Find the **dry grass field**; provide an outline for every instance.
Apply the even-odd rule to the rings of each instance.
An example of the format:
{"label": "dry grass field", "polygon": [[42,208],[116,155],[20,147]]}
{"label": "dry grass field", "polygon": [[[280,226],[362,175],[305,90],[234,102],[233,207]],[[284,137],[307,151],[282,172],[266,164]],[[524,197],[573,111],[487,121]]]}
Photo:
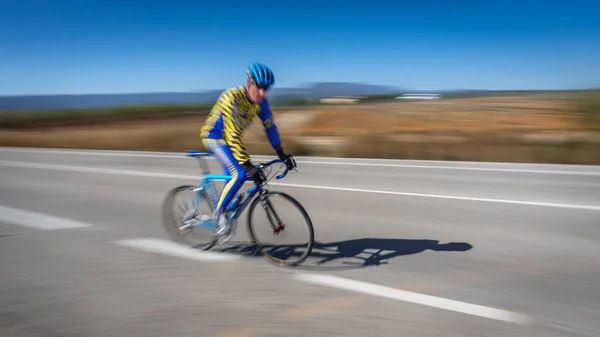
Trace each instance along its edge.
{"label": "dry grass field", "polygon": [[[470,98],[455,98],[427,101],[390,101],[366,104],[335,106],[322,105],[309,108],[275,110],[276,119],[287,149],[298,155],[421,159],[596,164],[600,164],[600,125],[597,114],[576,113],[577,106],[570,100],[556,94],[537,94]],[[8,146],[176,151],[194,148],[203,149],[199,136],[199,129],[205,118],[204,113],[131,121],[123,119],[113,123],[105,121],[101,124],[73,123],[62,127],[59,122],[49,126],[22,129],[0,129],[0,145]],[[248,150],[257,154],[272,153],[258,119],[245,135]]]}

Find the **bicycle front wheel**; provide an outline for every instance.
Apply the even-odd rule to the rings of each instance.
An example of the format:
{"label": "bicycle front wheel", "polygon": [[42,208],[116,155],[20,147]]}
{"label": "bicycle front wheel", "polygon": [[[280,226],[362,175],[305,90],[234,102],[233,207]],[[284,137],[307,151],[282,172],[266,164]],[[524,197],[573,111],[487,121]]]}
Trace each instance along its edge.
{"label": "bicycle front wheel", "polygon": [[[247,220],[247,227],[249,236],[252,242],[265,257],[278,264],[296,266],[303,262],[311,253],[314,243],[314,230],[310,217],[302,205],[294,198],[283,192],[268,191],[256,197],[252,202],[249,208]],[[266,243],[269,239],[280,240],[286,240],[295,237],[301,237],[305,239],[299,243]],[[259,239],[259,234],[266,234],[264,238]],[[297,235],[298,232],[305,232],[301,235]],[[255,215],[260,218],[254,220]]]}

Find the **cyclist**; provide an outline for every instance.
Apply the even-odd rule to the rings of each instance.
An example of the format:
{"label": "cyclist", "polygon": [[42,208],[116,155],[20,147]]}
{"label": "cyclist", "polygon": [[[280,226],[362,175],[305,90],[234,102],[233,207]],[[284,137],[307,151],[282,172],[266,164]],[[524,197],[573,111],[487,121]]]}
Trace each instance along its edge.
{"label": "cyclist", "polygon": [[242,141],[243,132],[252,122],[257,115],[262,121],[268,140],[280,159],[286,164],[288,169],[294,169],[295,163],[292,156],[284,153],[280,138],[266,94],[275,81],[273,72],[264,64],[256,62],[250,64],[246,71],[246,85],[226,89],[220,96],[211,110],[207,119],[201,128],[200,135],[207,150],[211,152],[222,167],[233,178],[225,185],[213,215],[216,220],[215,231],[218,236],[222,235],[227,227],[227,220],[224,214],[227,206],[248,177],[260,185],[265,181],[265,177],[260,170],[254,167]]}

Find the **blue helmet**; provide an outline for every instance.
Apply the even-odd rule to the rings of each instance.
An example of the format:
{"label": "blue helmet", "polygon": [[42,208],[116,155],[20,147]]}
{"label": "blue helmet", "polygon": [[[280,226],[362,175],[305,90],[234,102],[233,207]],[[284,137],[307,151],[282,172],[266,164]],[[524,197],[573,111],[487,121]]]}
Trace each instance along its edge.
{"label": "blue helmet", "polygon": [[275,78],[273,73],[269,67],[259,62],[255,62],[250,64],[246,72],[247,75],[254,83],[260,87],[269,87],[273,85],[275,81]]}

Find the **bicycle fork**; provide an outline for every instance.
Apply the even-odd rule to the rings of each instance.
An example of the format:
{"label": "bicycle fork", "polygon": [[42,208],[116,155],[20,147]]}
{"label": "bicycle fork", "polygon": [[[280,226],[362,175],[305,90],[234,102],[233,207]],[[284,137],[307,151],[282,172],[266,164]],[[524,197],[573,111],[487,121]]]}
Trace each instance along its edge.
{"label": "bicycle fork", "polygon": [[267,192],[261,196],[261,205],[265,210],[270,223],[274,233],[275,234],[279,235],[281,231],[285,230],[285,226],[268,198],[268,192]]}

